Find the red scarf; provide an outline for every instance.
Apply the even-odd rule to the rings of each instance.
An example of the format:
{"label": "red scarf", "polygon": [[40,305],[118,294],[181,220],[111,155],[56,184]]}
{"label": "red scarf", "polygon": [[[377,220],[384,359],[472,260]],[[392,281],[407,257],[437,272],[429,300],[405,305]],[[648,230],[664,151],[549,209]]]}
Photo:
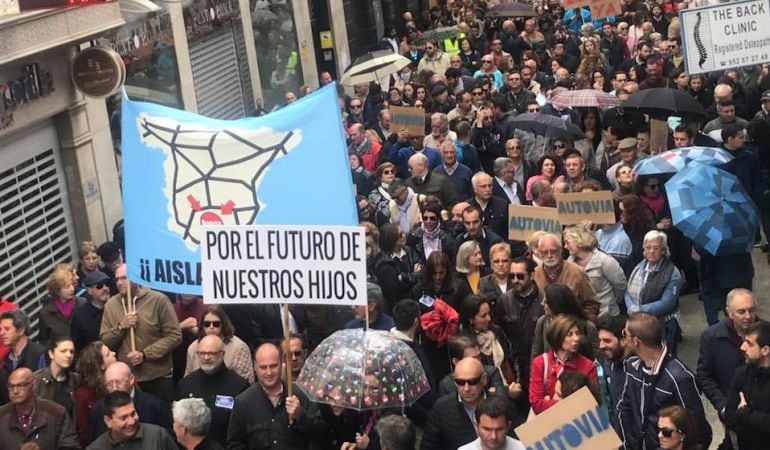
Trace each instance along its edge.
{"label": "red scarf", "polygon": [[657,216],[659,216],[663,210],[665,203],[665,199],[663,195],[658,195],[660,196],[654,198],[646,196],[640,196],[640,198],[653,212]]}
{"label": "red scarf", "polygon": [[54,299],[54,304],[59,312],[65,319],[69,319],[73,309],[75,303],[73,299],[68,300]]}

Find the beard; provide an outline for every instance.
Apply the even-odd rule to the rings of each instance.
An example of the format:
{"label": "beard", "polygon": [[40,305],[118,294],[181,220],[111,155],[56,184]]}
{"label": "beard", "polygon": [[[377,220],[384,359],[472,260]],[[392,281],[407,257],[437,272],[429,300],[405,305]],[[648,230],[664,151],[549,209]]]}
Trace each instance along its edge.
{"label": "beard", "polygon": [[210,374],[214,372],[220,367],[222,363],[205,363],[201,362],[200,365],[201,370],[206,374]]}

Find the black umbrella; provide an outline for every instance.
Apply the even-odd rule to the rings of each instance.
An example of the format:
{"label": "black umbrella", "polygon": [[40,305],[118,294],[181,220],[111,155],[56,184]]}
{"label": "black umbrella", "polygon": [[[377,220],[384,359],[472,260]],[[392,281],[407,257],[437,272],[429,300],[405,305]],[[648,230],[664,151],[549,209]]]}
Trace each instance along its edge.
{"label": "black umbrella", "polygon": [[639,91],[629,97],[629,99],[620,105],[622,108],[635,109],[654,117],[667,117],[670,115],[677,115],[688,118],[706,118],[706,112],[702,105],[692,96],[684,92],[675,89],[665,88],[653,88]]}
{"label": "black umbrella", "polygon": [[424,32],[412,42],[416,45],[422,45],[431,42],[440,42],[446,39],[454,38],[462,32],[459,28],[453,26],[451,27],[445,27],[428,30]]}
{"label": "black umbrella", "polygon": [[581,129],[577,126],[558,117],[538,112],[539,113],[527,113],[516,116],[512,121],[518,129],[529,131],[535,134],[553,138],[580,139],[584,138],[585,136]]}
{"label": "black umbrella", "polygon": [[495,18],[500,17],[537,17],[537,14],[531,6],[523,3],[509,2],[511,3],[504,3],[492,6],[488,10],[485,17],[491,17]]}

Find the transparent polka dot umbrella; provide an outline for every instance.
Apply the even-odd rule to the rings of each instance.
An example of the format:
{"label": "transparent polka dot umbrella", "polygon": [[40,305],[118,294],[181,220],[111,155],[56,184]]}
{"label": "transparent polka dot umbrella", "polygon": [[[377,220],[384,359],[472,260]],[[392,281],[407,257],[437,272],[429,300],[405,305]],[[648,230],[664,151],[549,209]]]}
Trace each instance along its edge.
{"label": "transparent polka dot umbrella", "polygon": [[430,390],[425,373],[415,353],[407,344],[385,331],[351,329],[337,331],[322,342],[308,358],[297,380],[298,386],[314,401],[361,411],[368,410],[410,406],[422,395]]}

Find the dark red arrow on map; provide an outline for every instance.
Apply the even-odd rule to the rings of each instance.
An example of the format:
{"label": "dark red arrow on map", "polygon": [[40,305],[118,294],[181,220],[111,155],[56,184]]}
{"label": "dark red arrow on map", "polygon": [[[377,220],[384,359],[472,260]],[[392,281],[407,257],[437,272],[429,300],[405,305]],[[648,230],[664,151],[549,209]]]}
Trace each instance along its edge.
{"label": "dark red arrow on map", "polygon": [[191,194],[186,197],[194,211],[199,211],[201,208],[200,202]]}
{"label": "dark red arrow on map", "polygon": [[221,212],[223,215],[227,215],[232,214],[233,209],[235,205],[235,204],[232,200],[228,200],[227,202],[221,205]]}

